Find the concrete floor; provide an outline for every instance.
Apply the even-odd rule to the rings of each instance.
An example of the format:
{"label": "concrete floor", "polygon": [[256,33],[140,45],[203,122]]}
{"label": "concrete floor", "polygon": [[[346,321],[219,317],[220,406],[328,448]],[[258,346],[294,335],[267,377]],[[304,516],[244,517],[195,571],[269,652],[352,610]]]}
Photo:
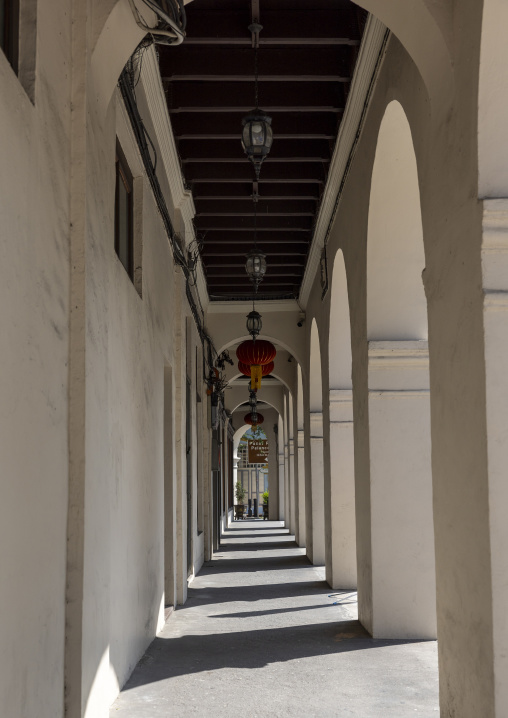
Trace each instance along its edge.
{"label": "concrete floor", "polygon": [[434,717],[439,715],[436,642],[428,642],[370,639],[357,620],[356,595],[348,590],[330,598],[331,591],[324,580],[324,568],[312,566],[280,522],[244,521],[234,522],[224,537],[219,554],[192,582],[187,603],[172,614],[160,635],[154,640],[111,709],[110,718],[184,718],[191,716],[225,718],[340,717],[371,718]]}

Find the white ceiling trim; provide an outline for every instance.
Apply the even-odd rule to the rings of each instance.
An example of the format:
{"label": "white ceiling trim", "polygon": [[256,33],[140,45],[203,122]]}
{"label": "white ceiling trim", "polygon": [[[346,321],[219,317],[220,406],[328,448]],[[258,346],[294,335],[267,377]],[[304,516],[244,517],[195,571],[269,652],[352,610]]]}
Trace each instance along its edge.
{"label": "white ceiling trim", "polygon": [[318,215],[315,229],[299,297],[300,304],[305,308],[319,270],[321,254],[326,242],[330,224],[334,219],[340,198],[341,188],[357,143],[357,139],[365,113],[365,107],[369,97],[369,93],[386,41],[387,27],[369,13],[351,86],[332,159],[328,178]]}

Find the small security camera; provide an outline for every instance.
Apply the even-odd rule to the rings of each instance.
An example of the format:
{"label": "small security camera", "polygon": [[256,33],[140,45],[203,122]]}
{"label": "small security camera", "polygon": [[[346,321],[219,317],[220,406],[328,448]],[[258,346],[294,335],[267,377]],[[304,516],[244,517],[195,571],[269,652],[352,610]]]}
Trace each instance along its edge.
{"label": "small security camera", "polygon": [[299,322],[298,320],[297,325],[300,329],[303,325],[306,317],[305,312],[300,312],[299,317]]}

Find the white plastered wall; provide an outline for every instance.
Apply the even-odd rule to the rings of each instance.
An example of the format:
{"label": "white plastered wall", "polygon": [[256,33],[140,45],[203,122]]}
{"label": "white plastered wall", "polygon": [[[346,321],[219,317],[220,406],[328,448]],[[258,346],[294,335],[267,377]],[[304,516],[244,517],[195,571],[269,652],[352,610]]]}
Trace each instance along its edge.
{"label": "white plastered wall", "polygon": [[[63,692],[68,464],[69,252],[69,198],[71,113],[67,79],[71,40],[66,3],[58,1],[37,3],[37,35],[37,78],[29,97],[0,50],[0,152],[3,160],[0,170],[0,238],[2,249],[0,322],[2,327],[0,397],[0,454],[3,474],[0,483],[0,643],[3,649],[0,664],[0,712],[9,716],[56,718],[63,716]],[[24,48],[25,34],[20,49],[22,56],[26,48],[35,54],[35,47]]]}

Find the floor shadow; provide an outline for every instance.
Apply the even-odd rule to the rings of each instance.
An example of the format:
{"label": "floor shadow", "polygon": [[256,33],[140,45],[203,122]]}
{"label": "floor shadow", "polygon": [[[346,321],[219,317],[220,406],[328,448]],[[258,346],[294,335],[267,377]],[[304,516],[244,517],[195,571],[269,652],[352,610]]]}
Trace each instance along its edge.
{"label": "floor shadow", "polygon": [[264,667],[270,664],[346,652],[367,650],[389,646],[424,642],[403,640],[373,640],[358,621],[339,621],[335,623],[328,623],[204,635],[188,635],[171,638],[158,637],[154,640],[134,671],[124,688],[125,691],[147,684],[179,676],[229,668],[251,669]]}
{"label": "floor shadow", "polygon": [[[333,603],[327,603],[326,604],[303,606],[256,611],[242,612],[223,614],[214,614],[213,618],[251,618],[272,615],[291,613],[308,610],[316,610],[324,608],[333,608]],[[356,603],[356,601],[351,601],[351,603]]]}
{"label": "floor shadow", "polygon": [[[222,543],[222,539],[231,539],[238,540],[248,538],[260,538],[259,532],[254,533],[244,534],[239,534],[233,533],[232,535],[225,533],[221,535],[221,545]],[[288,531],[282,532],[277,533],[264,533],[260,536],[263,538],[281,538],[286,536],[289,537],[291,536],[294,541],[294,535],[289,533]]]}
{"label": "floor shadow", "polygon": [[287,570],[301,568],[308,568],[312,565],[305,555],[297,555],[293,556],[271,556],[221,559],[216,559],[211,562],[207,562],[199,575],[201,576],[219,572],[223,573],[234,572],[254,572],[276,570]]}
{"label": "floor shadow", "polygon": [[223,530],[223,534],[226,535],[229,533],[233,533],[238,531],[255,530],[256,532],[261,531],[267,532],[269,531],[278,532],[278,535],[285,533],[289,534],[289,529],[285,527],[278,527],[271,525],[263,525],[263,521],[259,526],[259,524],[254,527],[250,525],[244,525],[249,522],[247,522],[247,520],[242,526],[242,522],[234,522],[239,525],[231,525]]}
{"label": "floor shadow", "polygon": [[193,605],[204,605],[239,601],[244,602],[254,602],[261,600],[282,598],[283,599],[298,596],[302,597],[311,596],[315,598],[317,594],[328,595],[330,591],[329,585],[324,581],[297,581],[291,582],[261,584],[253,585],[212,587],[208,586],[201,588],[189,588],[187,601],[184,609]]}
{"label": "floor shadow", "polygon": [[228,552],[246,551],[273,550],[277,550],[296,549],[300,548],[294,540],[280,541],[268,541],[264,543],[261,542],[257,543],[240,543],[239,540],[235,540],[235,542],[226,544],[222,543],[220,549],[221,553]]}

